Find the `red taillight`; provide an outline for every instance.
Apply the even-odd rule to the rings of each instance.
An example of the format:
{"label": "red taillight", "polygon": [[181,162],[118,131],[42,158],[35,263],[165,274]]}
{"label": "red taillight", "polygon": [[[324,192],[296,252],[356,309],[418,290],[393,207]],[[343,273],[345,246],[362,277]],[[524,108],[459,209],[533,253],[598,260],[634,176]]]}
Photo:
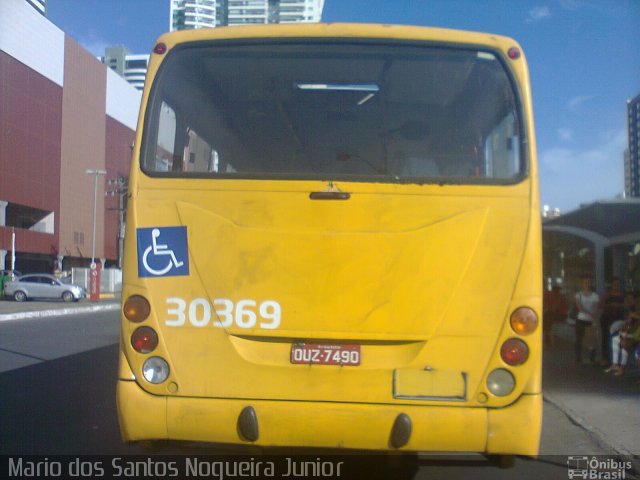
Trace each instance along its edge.
{"label": "red taillight", "polygon": [[142,322],[148,318],[150,314],[150,306],[148,301],[143,297],[139,295],[133,295],[128,297],[123,306],[123,312],[125,317],[130,321],[136,323]]}
{"label": "red taillight", "polygon": [[152,352],[158,346],[158,337],[156,332],[150,327],[143,326],[136,329],[131,336],[131,344],[136,351],[144,354]]}
{"label": "red taillight", "polygon": [[536,330],[538,323],[538,319],[535,311],[528,307],[518,307],[511,315],[510,320],[510,324],[514,332],[524,336],[532,334]]}
{"label": "red taillight", "polygon": [[166,44],[165,44],[161,42],[156,44],[153,50],[153,52],[157,54],[162,55],[166,52],[167,49]]}
{"label": "red taillight", "polygon": [[516,338],[510,338],[503,343],[500,352],[501,357],[504,362],[511,366],[515,366],[523,364],[528,359],[529,351],[525,342]]}

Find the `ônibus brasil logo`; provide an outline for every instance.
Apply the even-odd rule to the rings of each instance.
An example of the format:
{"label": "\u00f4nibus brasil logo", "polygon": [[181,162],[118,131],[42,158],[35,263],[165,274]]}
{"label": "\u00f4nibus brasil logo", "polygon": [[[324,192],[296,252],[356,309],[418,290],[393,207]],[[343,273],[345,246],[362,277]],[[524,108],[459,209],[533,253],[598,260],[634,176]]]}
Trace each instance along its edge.
{"label": "\u00f4nibus brasil logo", "polygon": [[568,474],[568,479],[601,480],[625,480],[627,471],[633,468],[632,462],[608,457],[586,456],[569,456],[567,460]]}

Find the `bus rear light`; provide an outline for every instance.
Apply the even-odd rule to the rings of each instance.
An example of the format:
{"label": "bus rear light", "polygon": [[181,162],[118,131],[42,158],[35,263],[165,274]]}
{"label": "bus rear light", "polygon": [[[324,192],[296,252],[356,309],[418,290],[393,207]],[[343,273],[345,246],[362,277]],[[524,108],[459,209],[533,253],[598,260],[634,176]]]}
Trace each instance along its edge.
{"label": "bus rear light", "polygon": [[164,382],[168,378],[170,370],[167,362],[163,358],[155,356],[148,359],[143,363],[142,371],[144,378],[149,382],[153,384],[159,384]]}
{"label": "bus rear light", "polygon": [[124,316],[131,322],[138,323],[145,321],[150,316],[150,304],[143,296],[137,295],[133,295],[128,297],[124,304],[123,309]]}
{"label": "bus rear light", "polygon": [[158,346],[158,335],[152,328],[145,326],[136,329],[131,336],[131,343],[133,347],[137,352],[145,354],[150,353]]}
{"label": "bus rear light", "polygon": [[523,364],[528,359],[529,351],[527,344],[522,340],[515,338],[510,338],[503,343],[500,352],[501,357],[504,362],[511,366],[515,366]]}
{"label": "bus rear light", "polygon": [[163,55],[167,50],[166,44],[165,44],[161,42],[159,43],[157,43],[154,48],[153,51],[155,54]]}
{"label": "bus rear light", "polygon": [[528,307],[519,307],[511,314],[510,321],[511,326],[514,332],[524,336],[532,334],[536,330],[538,323],[538,318],[534,310]]}
{"label": "bus rear light", "polygon": [[507,54],[510,59],[515,60],[521,57],[521,52],[519,48],[515,47],[510,47],[507,53]]}
{"label": "bus rear light", "polygon": [[507,369],[495,369],[488,375],[486,384],[488,389],[493,395],[500,396],[505,396],[510,394],[515,389],[515,380],[512,374]]}

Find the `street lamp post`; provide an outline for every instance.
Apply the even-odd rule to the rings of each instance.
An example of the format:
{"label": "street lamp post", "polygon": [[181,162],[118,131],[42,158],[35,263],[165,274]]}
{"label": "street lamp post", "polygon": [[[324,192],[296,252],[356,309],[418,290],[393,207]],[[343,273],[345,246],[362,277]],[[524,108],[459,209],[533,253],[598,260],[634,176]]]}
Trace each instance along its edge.
{"label": "street lamp post", "polygon": [[94,175],[94,193],[93,216],[93,229],[92,246],[91,269],[95,268],[95,255],[96,233],[96,220],[97,200],[97,196],[98,176],[102,175],[106,175],[107,172],[105,170],[91,169],[87,169],[86,172],[89,175]]}
{"label": "street lamp post", "polygon": [[117,240],[118,268],[122,269],[123,250],[124,244],[125,222],[126,200],[128,189],[128,181],[126,177],[122,176],[119,176],[115,179],[107,180],[108,189],[105,193],[106,196],[118,196],[118,208],[109,208],[106,210],[113,210],[118,211],[118,227]]}

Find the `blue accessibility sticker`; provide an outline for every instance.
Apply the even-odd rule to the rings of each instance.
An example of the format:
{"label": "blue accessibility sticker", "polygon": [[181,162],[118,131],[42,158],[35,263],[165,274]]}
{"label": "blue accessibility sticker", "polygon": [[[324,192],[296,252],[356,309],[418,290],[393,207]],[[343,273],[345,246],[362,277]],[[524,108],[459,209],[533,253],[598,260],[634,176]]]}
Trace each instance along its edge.
{"label": "blue accessibility sticker", "polygon": [[186,226],[177,226],[175,227],[165,227],[137,228],[138,277],[189,276],[189,265],[187,231]]}

